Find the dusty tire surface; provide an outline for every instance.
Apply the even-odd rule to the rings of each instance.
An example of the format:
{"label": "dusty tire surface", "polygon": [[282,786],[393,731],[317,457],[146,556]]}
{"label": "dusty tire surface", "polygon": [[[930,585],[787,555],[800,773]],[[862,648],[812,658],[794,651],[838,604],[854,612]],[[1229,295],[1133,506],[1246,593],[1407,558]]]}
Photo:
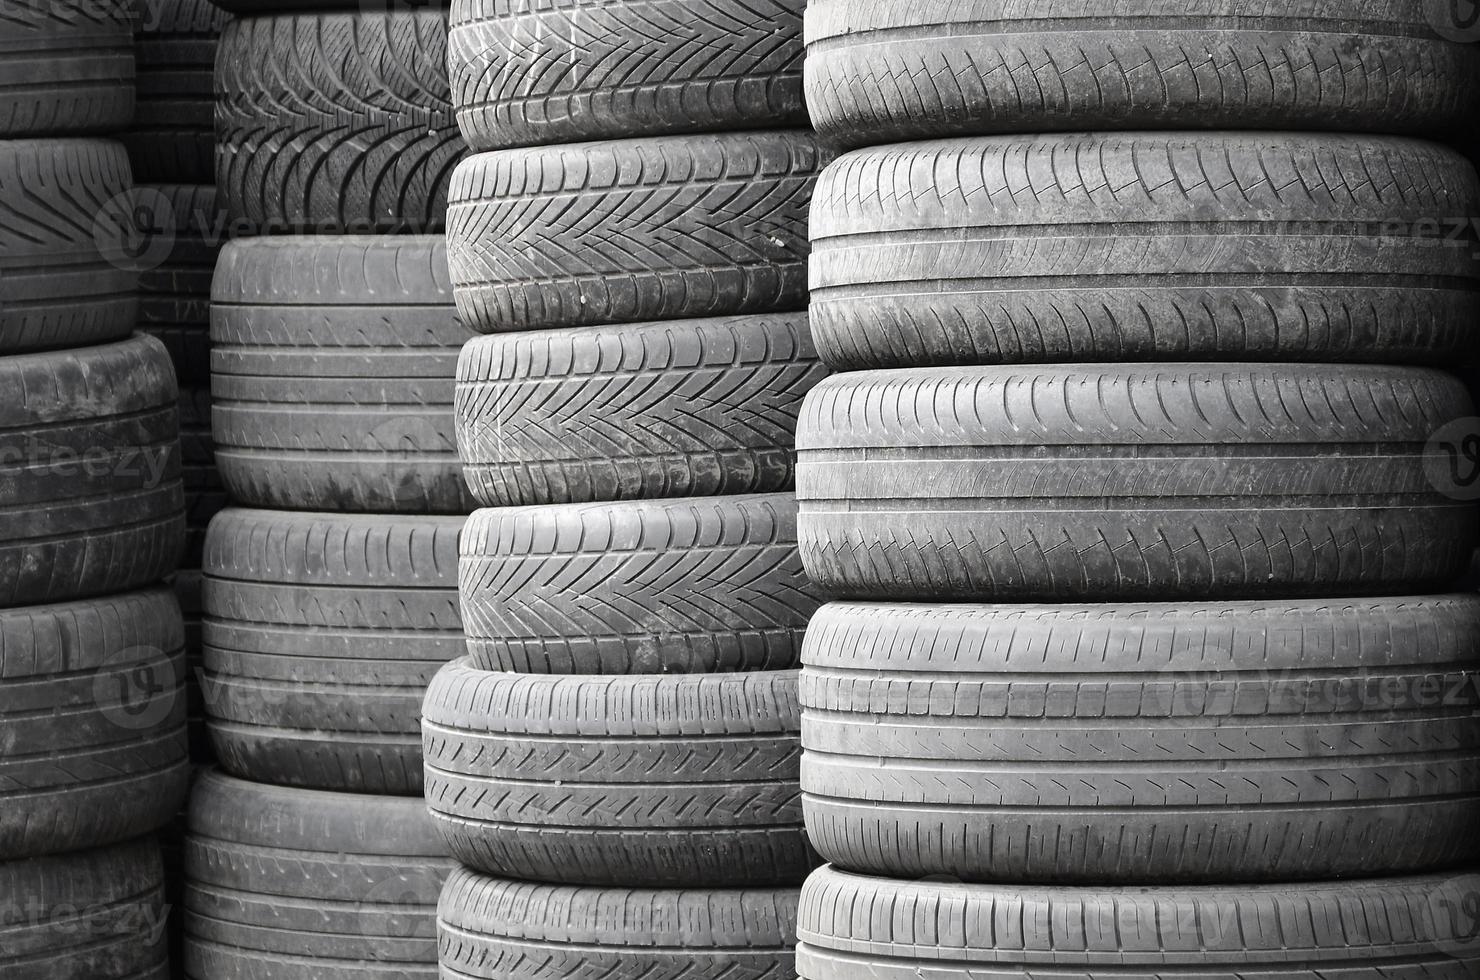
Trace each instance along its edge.
{"label": "dusty tire surface", "polygon": [[619,677],[549,677],[480,671],[461,660],[441,670],[428,691],[423,718],[428,806],[448,848],[463,864],[490,873],[528,880],[633,887],[733,887],[798,884],[818,862],[806,842],[797,777],[800,715],[795,672]]}
{"label": "dusty tire surface", "polygon": [[532,0],[458,0],[451,5],[449,71],[459,127],[472,149],[482,150],[605,139],[810,125],[802,95],[802,0],[584,0],[558,5]]}
{"label": "dusty tire surface", "polygon": [[795,537],[796,502],[791,493],[727,497],[484,509],[472,515],[462,539],[459,583],[470,661],[480,669],[545,674],[699,673],[795,668],[808,618],[820,603],[800,564]]}
{"label": "dusty tire surface", "polygon": [[138,276],[123,259],[128,231],[119,219],[134,185],[124,147],[111,141],[91,139],[0,139],[0,355],[102,343],[125,338],[133,331],[139,311]]}
{"label": "dusty tire surface", "polygon": [[163,871],[158,845],[144,839],[120,845],[0,864],[0,972],[22,980],[170,980],[165,924],[167,912]]}
{"label": "dusty tire surface", "polygon": [[297,236],[236,241],[226,245],[215,274],[211,309],[213,420],[219,470],[236,501],[257,506],[301,510],[466,514],[474,508],[457,456],[453,407],[454,377],[462,343],[475,335],[459,323],[452,301],[442,240],[428,236]]}
{"label": "dusty tire surface", "polygon": [[481,337],[465,345],[457,368],[456,409],[458,442],[466,481],[482,504],[498,506],[777,492],[793,488],[795,421],[804,396],[826,373],[812,347],[805,314],[780,314],[542,331]]}
{"label": "dusty tire surface", "polygon": [[255,781],[358,793],[421,794],[422,754],[418,722],[425,688],[440,666],[463,653],[456,588],[458,535],[462,518],[285,513],[232,508],[221,513],[212,524],[205,556],[204,674],[211,739],[224,769]]}
{"label": "dusty tire surface", "polygon": [[207,0],[140,0],[140,20],[135,37],[137,68],[137,104],[132,127],[121,137],[128,149],[138,183],[211,184],[214,180],[214,100],[212,80],[219,33],[231,16]]}
{"label": "dusty tire surface", "polygon": [[222,32],[215,73],[216,181],[224,208],[233,221],[261,231],[374,234],[392,232],[437,233],[444,227],[449,176],[465,149],[451,112],[446,67],[447,15],[434,9],[375,11],[373,6],[365,12],[291,13],[234,19]]}
{"label": "dusty tire surface", "polygon": [[1473,907],[1480,876],[1464,874],[1300,884],[1116,889],[971,885],[865,877],[827,868],[814,873],[802,891],[798,919],[797,973],[804,980],[841,980],[862,975],[887,980],[928,975],[946,980],[968,977],[1105,980],[1131,975],[1186,980],[1207,977],[1210,962],[1229,975],[1291,980],[1338,976],[1346,980],[1390,980],[1397,976],[1437,980],[1464,980],[1480,969],[1480,945],[1468,931],[1468,914],[1451,910]]}
{"label": "dusty tire surface", "polygon": [[176,567],[184,544],[185,524],[176,387],[168,354],[156,339],[140,336],[114,344],[57,352],[0,358],[0,391],[14,393],[0,405],[0,607],[44,603],[123,591],[158,582]]}
{"label": "dusty tire surface", "polygon": [[818,174],[828,158],[807,130],[776,130],[611,141],[504,150],[471,155],[453,174],[447,227],[448,253],[459,311],[465,323],[484,333],[798,310],[806,307],[807,205]]}
{"label": "dusty tire surface", "polygon": [[979,133],[1153,129],[1241,129],[1443,133],[1472,119],[1480,69],[1468,45],[1439,35],[1445,4],[1397,0],[1299,0],[1270,7],[1255,0],[1164,0],[1106,3],[1096,0],[1036,0],[1013,4],[995,0],[929,0],[911,5],[882,0],[813,0],[806,13],[806,90],[813,121],[822,135],[852,145],[893,143],[930,136]]}
{"label": "dusty tire surface", "polygon": [[172,185],[141,186],[137,191],[140,223],[150,242],[145,248],[158,253],[139,273],[139,330],[159,338],[169,350],[181,388],[208,389],[210,382],[210,314],[212,281],[220,249],[230,231],[216,205],[216,191],[212,185]]}
{"label": "dusty tire surface", "polygon": [[1455,377],[1432,369],[1333,365],[1090,364],[1025,368],[969,367],[867,372],[833,376],[811,391],[798,424],[799,545],[808,574],[823,592],[841,598],[1074,600],[1415,594],[1441,591],[1467,567],[1480,527],[1431,438],[1443,425],[1475,414],[1468,393]]}
{"label": "dusty tire surface", "polygon": [[1474,230],[1465,218],[1480,205],[1480,182],[1467,159],[1439,144],[1395,137],[1272,133],[1108,133],[941,140],[867,149],[845,155],[823,171],[811,206],[813,335],[823,359],[837,370],[948,364],[1116,360],[1294,360],[1452,365],[1476,356],[1480,274]]}
{"label": "dusty tire surface", "polygon": [[16,0],[7,6],[0,30],[0,138],[106,133],[125,129],[134,114],[135,65],[133,43],[133,8],[130,0],[93,0],[87,3],[58,3],[51,0]]}
{"label": "dusty tire surface", "polygon": [[1480,851],[1471,829],[1480,812],[1480,596],[1458,595],[1361,600],[1052,606],[832,604],[813,617],[804,650],[802,783],[809,833],[823,857],[844,870],[902,878],[950,875],[967,881],[1121,885],[1319,880],[1393,875],[1473,865]]}
{"label": "dusty tire surface", "polygon": [[566,980],[602,976],[615,980],[788,980],[796,975],[793,952],[798,893],[796,889],[750,889],[740,890],[599,888],[532,883],[485,876],[461,867],[450,874],[438,907],[439,956],[446,976],[499,980],[514,971],[527,980]]}
{"label": "dusty tire surface", "polygon": [[191,803],[185,852],[186,874],[184,975],[191,980],[219,980],[226,976],[254,980],[285,976],[332,980],[434,980],[436,976],[436,907],[441,885],[453,865],[441,849],[421,799],[329,793],[253,784],[208,771],[197,780]]}
{"label": "dusty tire surface", "polygon": [[[188,767],[186,726],[184,636],[179,606],[169,590],[161,588],[100,599],[0,610],[0,743],[7,748],[0,762],[0,858],[7,860],[111,844],[153,832],[169,823],[184,800]],[[8,950],[0,944],[0,964]]]}

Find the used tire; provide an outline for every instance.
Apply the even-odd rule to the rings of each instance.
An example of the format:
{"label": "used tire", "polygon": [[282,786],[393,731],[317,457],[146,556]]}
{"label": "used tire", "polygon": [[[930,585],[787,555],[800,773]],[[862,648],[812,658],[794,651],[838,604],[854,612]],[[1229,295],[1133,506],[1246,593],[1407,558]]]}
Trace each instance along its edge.
{"label": "used tire", "polygon": [[212,291],[213,416],[218,468],[236,501],[257,506],[301,510],[467,514],[474,508],[457,456],[453,407],[454,379],[460,348],[473,334],[458,322],[447,277],[443,240],[424,236],[332,237],[237,240],[223,249]]}
{"label": "used tire", "polygon": [[438,907],[439,954],[445,974],[481,980],[498,980],[516,974],[524,980],[569,980],[602,976],[610,980],[789,980],[795,976],[794,953],[797,889],[707,890],[655,890],[548,885],[489,877],[461,868],[450,874]]}
{"label": "used tire", "polygon": [[479,510],[470,519],[462,539],[459,584],[471,663],[483,670],[565,674],[698,673],[796,668],[806,622],[819,603],[800,563],[795,542],[795,501],[791,494],[763,495]]}
{"label": "used tire", "polygon": [[449,70],[459,126],[471,147],[481,150],[618,138],[810,125],[802,95],[802,0],[581,0],[560,6],[533,0],[458,0],[451,5]]}
{"label": "used tire", "polygon": [[123,591],[158,582],[176,567],[184,542],[185,528],[176,388],[168,355],[156,339],[140,336],[115,344],[51,353],[0,358],[0,390],[10,394],[0,401],[0,607],[51,602]]}
{"label": "used tire", "polygon": [[260,231],[337,233],[441,232],[445,219],[448,177],[465,149],[453,118],[446,71],[447,16],[443,11],[425,10],[357,13],[310,13],[247,17],[229,22],[222,33],[216,66],[216,179],[224,209],[234,221]]}
{"label": "used tire", "polygon": [[436,670],[463,652],[456,588],[457,540],[462,518],[305,514],[228,509],[212,523],[205,556],[204,677],[211,738],[223,768],[255,781],[360,793],[421,794],[422,756],[418,724],[423,694]]}
{"label": "used tire", "polygon": [[[93,847],[146,835],[168,824],[184,800],[187,776],[184,634],[179,607],[170,591],[164,588],[107,598],[0,611],[0,744],[6,747],[0,762],[0,861]],[[7,949],[0,943],[0,964]]]}
{"label": "used tire", "polygon": [[185,854],[186,874],[184,975],[191,980],[220,980],[224,978],[312,977],[316,980],[436,980],[436,902],[443,882],[451,868],[420,799],[337,794],[253,784],[208,771],[198,779],[191,801]]}
{"label": "used tire", "polygon": [[212,279],[223,241],[229,233],[224,217],[217,211],[215,187],[196,185],[162,185],[139,188],[136,195],[140,205],[138,213],[149,241],[145,251],[151,258],[139,274],[139,329],[159,338],[170,352],[181,388],[208,389],[210,382],[210,312]]}
{"label": "used tire", "polygon": [[456,408],[458,444],[467,482],[481,503],[494,506],[777,492],[793,486],[795,423],[804,396],[826,373],[813,351],[805,313],[665,322],[497,335],[475,339],[464,347],[457,371]]}
{"label": "used tire", "polygon": [[91,0],[85,4],[48,0],[17,0],[7,5],[0,32],[0,138],[105,133],[126,128],[134,112],[133,6],[130,0]]}
{"label": "used tire", "polygon": [[806,306],[807,206],[817,175],[827,158],[808,131],[780,130],[612,141],[497,151],[470,156],[453,174],[448,217],[448,252],[459,311],[465,323],[485,333],[682,318],[800,310]]}
{"label": "used tire", "polygon": [[1431,369],[1326,365],[1095,365],[1034,368],[943,368],[855,373],[828,378],[809,395],[798,426],[799,545],[807,572],[823,591],[839,597],[898,599],[1143,599],[1428,593],[1442,590],[1467,567],[1477,536],[1476,511],[1434,463],[1439,450],[1424,447],[1442,425],[1474,414],[1473,405],[1459,380]]}
{"label": "used tire", "polygon": [[951,875],[968,881],[1142,885],[1164,883],[1315,880],[1400,874],[1474,865],[1480,855],[1480,655],[1480,595],[1266,603],[1023,606],[829,605],[812,620],[804,653],[802,782],[808,829],[816,848],[838,868],[899,878]]}
{"label": "used tire", "polygon": [[127,337],[134,329],[139,310],[137,272],[130,268],[124,248],[129,230],[122,225],[120,212],[126,212],[133,179],[123,146],[109,141],[84,139],[0,140],[0,355],[102,343]]}
{"label": "used tire", "polygon": [[1105,980],[1130,976],[1188,980],[1222,974],[1283,980],[1340,977],[1344,980],[1391,980],[1396,977],[1465,980],[1480,970],[1480,947],[1468,926],[1480,879],[1473,874],[1298,884],[1203,887],[1099,889],[977,885],[864,877],[827,868],[814,873],[802,891],[798,921],[797,972],[803,980],[844,980],[862,975],[881,980],[991,978],[1074,978]]}
{"label": "used tire", "polygon": [[892,143],[928,136],[977,133],[1153,129],[1322,129],[1357,132],[1446,132],[1473,119],[1480,70],[1468,45],[1443,38],[1437,29],[1446,4],[1380,0],[1302,0],[1271,6],[1249,0],[1173,0],[1112,4],[1089,0],[1051,0],[1013,5],[996,0],[929,0],[909,5],[883,0],[813,0],[807,11],[806,101],[821,134],[852,145]]}
{"label": "used tire", "polygon": [[141,19],[136,37],[137,79],[137,103],[133,126],[122,138],[128,149],[136,177],[140,183],[211,184],[214,180],[214,102],[212,81],[218,38],[230,16],[209,0],[150,0],[139,3]]}
{"label": "used tire", "polygon": [[652,887],[722,887],[798,884],[817,862],[806,842],[797,777],[800,714],[795,671],[653,677],[543,677],[476,670],[463,659],[442,669],[427,692],[423,724],[426,758],[426,797],[438,830],[456,859],[488,873],[549,882]]}
{"label": "used tire", "polygon": [[0,864],[0,973],[17,980],[169,980],[164,881],[159,846],[142,840],[110,847]]}
{"label": "used tire", "polygon": [[1480,318],[1480,265],[1470,215],[1480,206],[1480,183],[1470,162],[1446,147],[1409,139],[1370,136],[1250,133],[1112,133],[949,140],[863,150],[842,157],[822,174],[812,206],[811,324],[820,354],[836,370],[969,363],[1166,360],[1277,360],[1454,364],[1480,351],[1472,324]]}

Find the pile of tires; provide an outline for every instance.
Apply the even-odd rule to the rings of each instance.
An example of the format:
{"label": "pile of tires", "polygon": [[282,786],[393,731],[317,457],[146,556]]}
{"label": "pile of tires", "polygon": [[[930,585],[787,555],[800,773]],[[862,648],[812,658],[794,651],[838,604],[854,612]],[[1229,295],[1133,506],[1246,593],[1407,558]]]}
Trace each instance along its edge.
{"label": "pile of tires", "polygon": [[217,770],[201,777],[191,797],[184,848],[184,975],[195,980],[232,976],[436,976],[436,898],[452,866],[422,804],[421,701],[432,676],[462,651],[462,624],[456,589],[458,538],[473,506],[456,459],[452,375],[468,331],[455,314],[443,235],[450,172],[465,150],[452,118],[446,67],[448,16],[435,6],[274,0],[232,0],[214,64],[215,202],[229,236],[214,260],[209,299],[210,430],[219,485],[230,503],[210,520],[202,552],[202,701]]}
{"label": "pile of tires", "polygon": [[20,0],[0,15],[0,976],[162,980],[168,975],[163,864],[155,834],[176,816],[188,787],[184,623],[167,579],[180,561],[186,529],[176,378],[168,352],[157,339],[134,333],[139,319],[139,275],[128,254],[139,233],[131,208],[136,179],[123,141],[134,115],[133,20],[126,0],[73,5]]}
{"label": "pile of tires", "polygon": [[802,398],[824,377],[806,317],[807,203],[827,155],[810,132],[802,105],[801,1],[457,0],[451,5],[450,71],[457,121],[473,152],[452,174],[447,239],[453,291],[463,322],[483,335],[466,344],[456,371],[457,444],[467,483],[480,505],[461,538],[459,584],[468,655],[442,669],[427,692],[423,715],[426,796],[437,831],[461,866],[446,883],[439,911],[439,956],[444,976],[776,978],[792,977],[798,887],[817,861],[801,825],[798,666],[804,626],[819,604],[798,553],[793,444]]}
{"label": "pile of tires", "polygon": [[813,619],[803,648],[801,785],[809,841],[827,861],[801,892],[797,967],[804,980],[865,976],[1470,977],[1480,968],[1473,915],[1480,883],[1480,596],[1454,589],[1477,543],[1475,500],[1451,465],[1477,421],[1466,387],[1443,369],[1474,359],[1480,276],[1472,224],[1480,181],[1464,156],[1431,140],[1475,117],[1480,50],[1452,39],[1417,5],[1356,2],[1143,4],[813,1],[807,8],[806,94],[819,133],[849,149],[822,174],[812,208],[811,324],[821,357],[838,372],[809,393],[798,427],[799,541],[807,573],[832,600]]}

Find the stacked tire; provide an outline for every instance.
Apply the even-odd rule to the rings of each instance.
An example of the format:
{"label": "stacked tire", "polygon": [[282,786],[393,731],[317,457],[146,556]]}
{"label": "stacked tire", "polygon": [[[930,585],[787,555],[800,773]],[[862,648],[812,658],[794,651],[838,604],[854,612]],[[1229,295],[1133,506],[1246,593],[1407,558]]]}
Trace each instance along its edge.
{"label": "stacked tire", "polygon": [[467,332],[455,315],[442,237],[449,172],[465,149],[452,121],[446,70],[447,17],[433,6],[235,0],[221,4],[236,16],[223,28],[214,69],[216,201],[231,236],[215,262],[208,309],[211,431],[220,483],[231,504],[211,520],[203,552],[203,693],[208,731],[220,769],[202,776],[192,794],[185,851],[184,975],[202,980],[226,976],[436,976],[436,899],[452,865],[421,803],[420,705],[428,681],[462,646],[456,588],[457,540],[472,506],[455,454],[452,373]]}
{"label": "stacked tire", "polygon": [[792,442],[803,397],[823,376],[805,316],[806,207],[824,156],[801,109],[801,2],[456,0],[451,10],[450,71],[458,123],[474,153],[453,172],[447,238],[454,294],[463,322],[483,335],[465,345],[456,373],[457,439],[467,482],[480,505],[462,536],[459,579],[468,655],[441,670],[422,709],[427,799],[438,831],[459,863],[441,895],[439,953],[444,976],[758,977],[791,977],[798,887],[815,862],[800,820],[797,666],[804,627],[817,603],[798,556]]}
{"label": "stacked tire", "polygon": [[179,561],[185,532],[176,378],[161,342],[135,333],[139,309],[138,274],[127,253],[139,234],[129,206],[135,182],[121,136],[134,113],[131,10],[123,0],[83,5],[25,2],[10,5],[0,20],[0,711],[0,975],[164,980],[169,971],[161,852],[153,835],[173,818],[184,797],[188,777],[183,624],[179,604],[165,582]]}
{"label": "stacked tire", "polygon": [[1480,968],[1475,926],[1480,860],[1480,596],[1454,589],[1476,544],[1477,518],[1463,465],[1476,411],[1462,383],[1442,370],[1473,359],[1480,280],[1473,230],[1480,180],[1462,155],[1432,140],[1474,118],[1480,58],[1416,5],[1351,2],[1142,4],[813,1],[806,13],[808,105],[820,134],[848,149],[821,176],[812,209],[811,326],[821,357],[838,372],[809,393],[798,427],[799,538],[806,571],[833,600],[814,617],[804,645],[802,790],[809,839],[826,860],[801,893],[797,972],[806,980],[859,976],[1470,977]]}

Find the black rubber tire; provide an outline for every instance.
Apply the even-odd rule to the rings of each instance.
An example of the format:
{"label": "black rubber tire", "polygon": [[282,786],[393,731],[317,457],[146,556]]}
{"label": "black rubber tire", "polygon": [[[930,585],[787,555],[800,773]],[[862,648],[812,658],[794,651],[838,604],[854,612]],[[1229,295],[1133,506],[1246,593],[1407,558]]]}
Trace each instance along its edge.
{"label": "black rubber tire", "polygon": [[457,371],[456,408],[458,445],[466,480],[479,501],[494,506],[777,492],[793,488],[795,424],[804,395],[827,374],[813,350],[805,314],[781,314],[530,332],[480,337],[464,347]]}
{"label": "black rubber tire", "polygon": [[449,71],[458,124],[469,145],[476,150],[700,132],[810,126],[802,94],[802,0],[582,0],[558,5],[538,0],[455,0],[450,7]]}
{"label": "black rubber tire", "polygon": [[132,129],[123,135],[138,183],[211,184],[214,180],[214,101],[212,80],[219,34],[231,17],[209,0],[139,0],[140,18],[135,38],[137,66],[137,102]]}
{"label": "black rubber tire", "polygon": [[200,569],[187,569],[177,572],[170,580],[183,616],[186,666],[185,685],[189,755],[192,765],[198,767],[216,762],[209,734],[202,680],[204,676],[203,644],[204,576]]}
{"label": "black rubber tire", "polygon": [[776,131],[664,137],[506,150],[469,156],[453,173],[447,231],[449,260],[459,310],[465,323],[484,333],[799,310],[806,307],[807,208],[818,173],[829,159],[807,130]]}
{"label": "black rubber tire", "polygon": [[0,139],[114,132],[126,127],[134,115],[135,91],[132,0],[89,0],[83,4],[53,0],[12,0],[0,24]]}
{"label": "black rubber tire", "polygon": [[1460,381],[1432,369],[1328,365],[1091,365],[1023,369],[962,367],[855,373],[828,378],[809,395],[798,426],[799,547],[808,573],[824,592],[839,597],[896,599],[1024,599],[1069,600],[1417,594],[1441,591],[1466,568],[1480,532],[1475,509],[1434,465],[1440,451],[1424,447],[1440,426],[1475,413]]}
{"label": "black rubber tire", "polygon": [[1230,129],[1445,133],[1474,119],[1480,65],[1468,45],[1440,38],[1433,18],[1446,3],[1414,3],[1409,0],[1302,0],[1271,6],[1256,0],[1168,0],[1110,5],[1094,0],[1043,0],[1009,5],[998,0],[928,0],[907,5],[887,0],[812,0],[807,11],[806,89],[811,116],[821,134],[851,145],[893,143],[930,136],[984,133],[1156,129]]}
{"label": "black rubber tire", "polygon": [[822,358],[838,370],[967,363],[1168,360],[1277,360],[1455,364],[1480,351],[1480,265],[1471,215],[1480,207],[1480,183],[1470,162],[1446,147],[1409,139],[1365,136],[1251,133],[1176,134],[1112,133],[935,141],[858,151],[841,158],[820,177],[812,208],[812,328]]}
{"label": "black rubber tire", "polygon": [[103,343],[129,336],[139,314],[138,275],[124,259],[125,232],[117,220],[119,210],[126,211],[132,183],[127,155],[119,143],[92,139],[0,140],[0,355]]}
{"label": "black rubber tire", "polygon": [[1393,875],[1475,865],[1480,855],[1480,722],[1480,595],[1270,603],[1020,606],[828,605],[813,619],[804,650],[802,783],[809,835],[821,854],[840,869],[899,878],[951,875],[966,881],[1122,885],[1318,880]]}
{"label": "black rubber tire", "polygon": [[163,868],[157,843],[141,840],[110,847],[0,864],[0,973],[10,980],[169,980],[169,972]]}
{"label": "black rubber tire", "polygon": [[444,977],[496,980],[517,976],[524,980],[791,980],[795,977],[793,952],[798,894],[797,889],[710,890],[652,890],[551,885],[489,877],[461,868],[450,874],[438,908],[439,955]]}
{"label": "black rubber tire", "polygon": [[152,832],[168,824],[184,800],[187,772],[184,637],[179,606],[170,590],[162,588],[107,598],[0,611],[0,744],[6,747],[0,762],[0,861],[111,844]]}
{"label": "black rubber tire", "polygon": [[212,523],[205,556],[204,684],[212,743],[225,770],[261,782],[349,792],[420,795],[422,785],[422,750],[418,725],[423,695],[437,668],[463,653],[456,585],[458,536],[462,518],[285,513],[230,508]]}
{"label": "black rubber tire", "polygon": [[201,567],[207,530],[211,521],[230,501],[214,462],[214,450],[211,432],[210,392],[199,388],[182,390],[179,402],[181,434],[182,479],[185,493],[186,515],[185,549],[180,564],[181,569],[197,569]]}
{"label": "black rubber tire", "polygon": [[141,335],[116,344],[51,353],[0,357],[0,428],[0,607],[27,605],[114,593],[158,582],[175,568],[184,545],[185,527],[176,387],[167,353],[158,340]]}
{"label": "black rubber tire", "polygon": [[545,677],[477,670],[464,659],[445,666],[428,688],[423,717],[427,799],[434,821],[454,858],[486,873],[550,882],[641,887],[736,887],[798,884],[819,861],[806,842],[798,783],[800,709],[795,671],[632,677]]}
{"label": "black rubber tire", "polygon": [[809,878],[800,898],[796,963],[801,980],[907,980],[927,976],[941,980],[1109,980],[1132,977],[1196,980],[1220,976],[1270,980],[1470,980],[1480,968],[1480,945],[1470,931],[1480,877],[1474,874],[1276,885],[1101,889],[977,885],[864,877],[826,868]]}
{"label": "black rubber tire", "polygon": [[229,231],[225,217],[217,209],[215,187],[198,185],[160,185],[139,188],[136,195],[139,203],[138,214],[148,243],[144,251],[152,257],[139,274],[139,329],[159,338],[168,348],[182,388],[208,388],[210,383],[210,313],[212,280],[222,244]]}
{"label": "black rubber tire", "polygon": [[445,248],[440,238],[417,236],[326,236],[231,241],[223,250],[212,289],[212,385],[217,466],[234,499],[243,504],[298,510],[466,514],[476,506],[463,478],[457,455],[453,405],[456,365],[462,344],[474,335],[457,320],[447,276]]}
{"label": "black rubber tire", "polygon": [[465,149],[452,114],[446,68],[447,16],[434,10],[372,12],[310,13],[240,18],[227,24],[222,33],[216,66],[216,180],[223,207],[234,223],[255,231],[371,234],[393,232],[439,233],[444,227],[449,176]]}
{"label": "black rubber tire", "polygon": [[807,620],[820,603],[799,561],[795,539],[796,502],[791,494],[760,495],[478,510],[469,521],[462,538],[459,580],[468,654],[479,669],[542,674],[701,673],[796,668]]}
{"label": "black rubber tire", "polygon": [[217,7],[242,17],[248,17],[272,14],[350,10],[372,13],[391,11],[413,11],[446,9],[450,0],[213,0]]}
{"label": "black rubber tire", "polygon": [[191,800],[186,855],[184,975],[191,980],[264,980],[283,976],[318,980],[436,980],[436,906],[442,883],[452,868],[420,799],[328,793],[253,784],[208,771],[198,779]]}

